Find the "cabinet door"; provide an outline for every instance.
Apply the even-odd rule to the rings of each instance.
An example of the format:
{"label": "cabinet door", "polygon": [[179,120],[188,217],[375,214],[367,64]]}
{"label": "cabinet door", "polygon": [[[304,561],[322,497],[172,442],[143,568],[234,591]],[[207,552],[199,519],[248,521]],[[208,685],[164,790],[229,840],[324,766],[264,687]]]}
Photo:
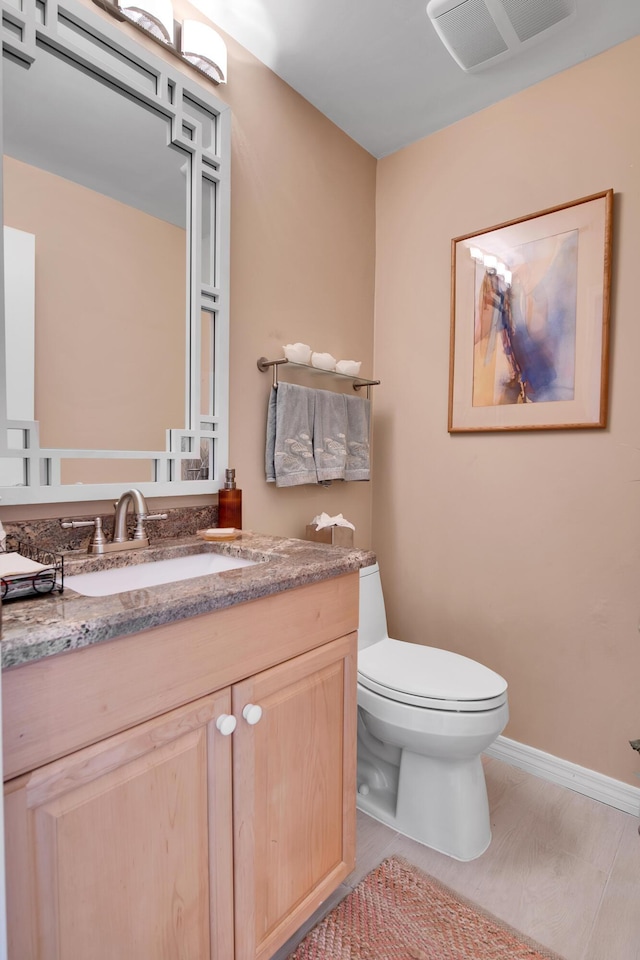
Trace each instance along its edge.
{"label": "cabinet door", "polygon": [[[239,724],[233,736],[236,960],[266,959],[283,944],[353,868],[355,852],[356,639],[354,633],[264,672],[232,687],[232,705]],[[242,715],[248,703],[262,708],[260,720],[252,726]]]}
{"label": "cabinet door", "polygon": [[206,960],[229,960],[233,956],[231,796],[231,740],[217,731],[214,719],[230,710],[230,695],[228,689],[159,717],[8,783],[5,788],[9,946],[9,960]]}

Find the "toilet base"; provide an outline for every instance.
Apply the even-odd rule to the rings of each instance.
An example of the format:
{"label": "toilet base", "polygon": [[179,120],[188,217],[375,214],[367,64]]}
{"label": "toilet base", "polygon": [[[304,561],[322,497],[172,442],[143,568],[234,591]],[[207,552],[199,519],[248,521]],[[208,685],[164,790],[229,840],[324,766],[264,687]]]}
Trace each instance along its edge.
{"label": "toilet base", "polygon": [[357,808],[408,837],[457,860],[466,861],[475,859],[485,852],[492,840],[485,778],[480,756],[452,761],[418,755],[406,749],[402,751],[396,786],[393,774],[377,775],[380,762],[359,743]]}

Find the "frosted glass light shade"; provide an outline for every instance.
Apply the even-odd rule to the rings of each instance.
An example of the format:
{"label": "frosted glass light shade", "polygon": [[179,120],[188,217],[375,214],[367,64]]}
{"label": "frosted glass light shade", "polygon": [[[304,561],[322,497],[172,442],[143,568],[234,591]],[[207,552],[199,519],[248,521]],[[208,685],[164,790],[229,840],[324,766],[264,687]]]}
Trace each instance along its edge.
{"label": "frosted glass light shade", "polygon": [[214,29],[199,21],[185,20],[182,25],[181,36],[181,54],[190,63],[217,83],[226,83],[227,71],[227,48],[224,40]]}
{"label": "frosted glass light shade", "polygon": [[124,16],[144,29],[157,39],[170,44],[174,43],[174,16],[171,0],[117,0],[118,7]]}

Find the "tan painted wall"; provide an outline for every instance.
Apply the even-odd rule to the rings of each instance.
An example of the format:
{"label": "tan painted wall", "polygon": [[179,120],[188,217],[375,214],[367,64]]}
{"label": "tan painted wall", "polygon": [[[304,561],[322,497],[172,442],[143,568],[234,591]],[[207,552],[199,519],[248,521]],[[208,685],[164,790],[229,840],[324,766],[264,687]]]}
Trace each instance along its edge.
{"label": "tan painted wall", "polygon": [[[264,432],[270,375],[257,373],[257,357],[279,358],[285,343],[301,341],[338,358],[363,360],[362,374],[372,373],[376,161],[237,44],[230,41],[229,85],[219,91],[233,111],[231,289],[231,461],[243,490],[245,525],[268,533],[303,536],[305,526],[318,512],[342,513],[356,525],[356,545],[370,546],[371,483],[336,483],[327,489],[308,486],[280,490],[264,482]],[[314,385],[329,389],[328,382],[314,380]]]}
{"label": "tan painted wall", "polygon": [[[375,364],[382,381],[376,409],[376,459],[374,497],[374,545],[381,563],[392,632],[405,639],[447,647],[482,661],[505,676],[509,682],[511,717],[506,736],[637,786],[637,758],[627,741],[640,735],[639,677],[640,439],[637,363],[640,352],[640,326],[637,319],[637,252],[640,246],[639,131],[635,96],[640,82],[640,37],[458,123],[381,161],[378,166]],[[606,430],[511,434],[447,435],[451,238],[611,187],[615,190],[610,427]]]}

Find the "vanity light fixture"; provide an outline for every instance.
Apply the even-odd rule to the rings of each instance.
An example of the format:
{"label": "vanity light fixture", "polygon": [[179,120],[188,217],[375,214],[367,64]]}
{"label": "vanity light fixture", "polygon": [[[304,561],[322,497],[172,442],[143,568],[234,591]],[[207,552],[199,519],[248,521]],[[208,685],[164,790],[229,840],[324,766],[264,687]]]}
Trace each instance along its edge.
{"label": "vanity light fixture", "polygon": [[213,29],[203,22],[191,20],[185,20],[182,25],[181,32],[181,53],[192,65],[205,74],[216,83],[225,83],[227,72],[227,49],[223,38]]}
{"label": "vanity light fixture", "polygon": [[192,20],[185,20],[182,24],[174,19],[174,13],[171,0],[94,0],[96,5],[121,21],[125,19],[171,52],[180,59],[188,63],[217,84],[227,83],[227,49],[225,41],[219,33],[207,24]]}
{"label": "vanity light fixture", "polygon": [[156,39],[168,44],[174,44],[174,25],[173,8],[170,0],[144,0],[144,6],[140,6],[135,0],[117,0],[117,5],[125,17],[150,34]]}

